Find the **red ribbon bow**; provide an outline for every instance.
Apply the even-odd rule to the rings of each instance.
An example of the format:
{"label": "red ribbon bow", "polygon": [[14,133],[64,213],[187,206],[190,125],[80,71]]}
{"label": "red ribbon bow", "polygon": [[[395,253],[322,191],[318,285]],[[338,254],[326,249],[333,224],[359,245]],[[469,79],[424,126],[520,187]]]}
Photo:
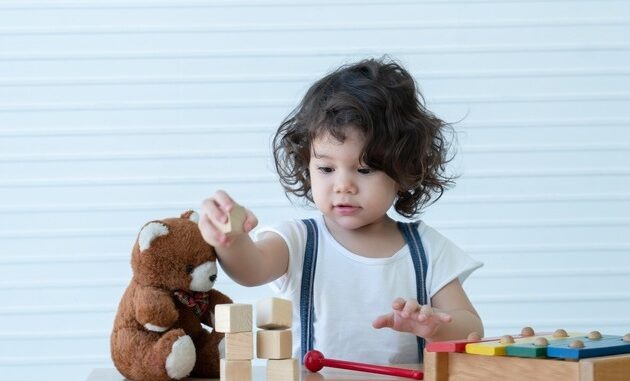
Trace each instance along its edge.
{"label": "red ribbon bow", "polygon": [[209,292],[189,292],[181,290],[178,290],[173,292],[178,300],[180,302],[186,306],[193,309],[193,311],[197,316],[201,318],[208,308],[209,304]]}

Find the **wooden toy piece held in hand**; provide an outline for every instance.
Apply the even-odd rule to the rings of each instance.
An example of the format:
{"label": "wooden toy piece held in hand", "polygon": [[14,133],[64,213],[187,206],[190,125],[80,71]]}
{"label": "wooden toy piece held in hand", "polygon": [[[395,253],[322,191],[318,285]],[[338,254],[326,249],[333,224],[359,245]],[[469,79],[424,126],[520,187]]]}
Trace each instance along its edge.
{"label": "wooden toy piece held in hand", "polygon": [[239,205],[234,205],[228,214],[227,222],[222,225],[218,225],[219,230],[223,233],[226,234],[242,233],[244,231],[243,227],[246,217],[246,209]]}

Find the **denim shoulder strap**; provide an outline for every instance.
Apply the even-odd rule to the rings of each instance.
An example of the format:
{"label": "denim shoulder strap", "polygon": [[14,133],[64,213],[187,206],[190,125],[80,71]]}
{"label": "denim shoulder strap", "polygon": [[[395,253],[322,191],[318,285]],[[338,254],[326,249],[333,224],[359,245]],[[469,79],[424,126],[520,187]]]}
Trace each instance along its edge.
{"label": "denim shoulder strap", "polygon": [[300,360],[302,363],[306,352],[313,349],[313,327],[314,311],[313,288],[317,256],[318,232],[316,221],[313,219],[305,219],[301,221],[306,225],[307,236],[302,273],[302,277],[300,299],[300,313],[301,335],[301,356]]}
{"label": "denim shoulder strap", "polygon": [[[415,270],[417,299],[419,304],[423,305],[427,304],[426,284],[427,262],[427,258],[418,231],[418,223],[408,223],[398,222],[398,226],[403,235],[406,242],[409,248]],[[423,338],[417,336],[419,362],[423,363],[423,351],[425,342]]]}

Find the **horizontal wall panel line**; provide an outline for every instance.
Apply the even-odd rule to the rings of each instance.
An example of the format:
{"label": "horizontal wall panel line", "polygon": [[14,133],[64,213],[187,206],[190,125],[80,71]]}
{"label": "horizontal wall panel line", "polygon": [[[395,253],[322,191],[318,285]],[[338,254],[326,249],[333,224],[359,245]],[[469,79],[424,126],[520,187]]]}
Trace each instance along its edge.
{"label": "horizontal wall panel line", "polygon": [[604,51],[621,52],[630,50],[630,44],[624,43],[548,43],[546,44],[508,44],[444,45],[425,47],[360,47],[332,49],[313,48],[293,49],[254,49],[199,51],[126,51],[70,51],[62,53],[53,52],[35,53],[6,53],[0,54],[0,61],[53,61],[60,60],[64,61],[79,60],[124,60],[157,59],[177,60],[186,59],[197,59],[268,58],[311,57],[364,57],[368,55],[375,55],[380,56],[386,53],[395,56],[415,55],[464,54],[517,53],[548,52],[556,54],[566,52],[585,52]]}
{"label": "horizontal wall panel line", "polygon": [[[43,280],[35,281],[0,281],[0,290],[7,290],[18,289],[22,290],[29,289],[64,289],[79,290],[83,288],[124,288],[129,284],[131,277],[123,278],[97,279],[92,278],[86,279]],[[220,277],[215,284],[215,288],[220,289],[235,285],[227,276]],[[130,256],[126,259],[129,260]]]}
{"label": "horizontal wall panel line", "polygon": [[[160,76],[146,77],[142,76],[96,77],[27,77],[16,79],[0,79],[0,87],[62,86],[83,86],[142,85],[189,84],[224,83],[289,83],[294,82],[303,83],[309,83],[319,77],[321,73],[313,73],[309,74],[256,74],[201,76]],[[617,76],[621,77],[630,75],[630,70],[623,68],[611,68],[587,69],[571,69],[567,68],[555,69],[492,70],[466,71],[423,71],[413,72],[414,77],[421,81],[427,80],[448,79],[506,78],[575,77],[604,77]]]}
{"label": "horizontal wall panel line", "polygon": [[[200,209],[201,204],[201,200],[194,200],[196,201],[171,203],[101,203],[79,204],[52,204],[36,205],[32,204],[14,205],[0,205],[0,213],[87,213],[107,211],[118,212],[147,211],[164,211],[179,210],[183,211],[191,209],[196,210]],[[241,203],[251,209],[260,208],[268,208],[289,207],[291,206],[285,197],[280,199],[257,199],[250,201],[242,200]],[[630,193],[627,198],[630,199]]]}
{"label": "horizontal wall panel line", "polygon": [[[211,159],[270,158],[269,150],[251,149],[230,149],[228,150],[205,150],[199,151],[183,150],[173,151],[145,152],[138,150],[127,152],[88,152],[33,154],[28,153],[14,154],[0,154],[0,162],[33,162],[76,161],[124,161],[145,160],[187,160],[198,159],[202,160]],[[617,152],[630,151],[630,144],[604,143],[600,144],[577,144],[535,145],[465,145],[460,148],[461,153],[473,155],[480,154],[499,154],[504,153],[525,155],[532,154],[566,152]]]}
{"label": "horizontal wall panel line", "polygon": [[[57,136],[61,137],[70,136],[112,136],[143,135],[158,136],[165,135],[229,133],[233,134],[256,133],[273,133],[278,125],[274,124],[259,124],[243,125],[235,124],[233,125],[208,125],[154,126],[139,126],[135,125],[123,126],[98,126],[82,127],[52,126],[44,128],[34,128],[30,127],[18,128],[0,128],[0,137],[40,137]],[[630,127],[630,119],[618,118],[595,119],[589,118],[579,119],[529,120],[525,121],[521,119],[515,120],[462,121],[453,125],[457,131],[471,129],[494,129],[517,128],[521,129],[536,128],[563,128],[586,127]]]}
{"label": "horizontal wall panel line", "polygon": [[[112,212],[159,211],[198,209],[200,205],[200,200],[187,202],[167,203],[107,203],[63,204],[0,204],[0,213],[18,213],[22,214],[41,213],[77,213]],[[502,194],[473,196],[448,196],[441,199],[440,205],[459,204],[493,204],[544,203],[589,202],[621,202],[630,201],[630,193],[593,193],[591,194],[524,194],[506,195]],[[260,199],[249,201],[241,201],[251,209],[260,209],[290,207],[295,207],[285,198],[278,199]]]}
{"label": "horizontal wall panel line", "polygon": [[503,245],[463,245],[462,248],[467,252],[474,255],[485,254],[506,254],[511,253],[515,254],[526,253],[561,253],[584,252],[596,252],[600,253],[609,252],[630,252],[630,242],[626,243],[619,242],[612,244],[604,243],[582,244],[555,244]]}
{"label": "horizontal wall panel line", "polygon": [[[37,112],[86,111],[152,110],[191,109],[243,109],[276,108],[291,109],[294,105],[294,101],[281,99],[277,100],[253,100],[246,100],[210,101],[204,100],[172,101],[133,102],[79,102],[65,103],[53,102],[0,104],[0,112]],[[618,93],[604,93],[582,94],[578,93],[560,94],[539,94],[492,96],[448,97],[433,97],[427,100],[431,105],[450,104],[479,104],[490,103],[494,104],[511,103],[536,103],[543,102],[547,103],[596,102],[621,102],[630,101],[630,93],[620,92]]]}
{"label": "horizontal wall panel line", "polygon": [[630,301],[630,291],[623,293],[572,293],[552,294],[548,293],[540,294],[530,294],[520,295],[516,294],[506,295],[472,295],[471,300],[475,305],[488,304],[503,304],[526,303],[568,303],[599,302],[603,303],[610,302],[619,302]]}
{"label": "horizontal wall panel line", "polygon": [[92,364],[95,366],[111,366],[111,357],[108,355],[94,355],[72,354],[74,355],[62,356],[38,356],[30,355],[26,357],[0,357],[0,365],[5,366],[15,366],[36,367],[44,365],[52,366],[57,365],[79,365]]}
{"label": "horizontal wall panel line", "polygon": [[[630,225],[630,218],[586,218],[584,219],[564,219],[552,220],[548,219],[514,220],[485,220],[447,221],[432,221],[432,225],[444,229],[486,229],[493,228],[497,229],[516,228],[544,228],[605,227],[618,227]],[[70,238],[130,236],[137,234],[138,228],[96,228],[92,229],[76,228],[69,228],[67,229],[47,229],[25,230],[4,230],[0,231],[0,239],[22,239],[45,238]]]}
{"label": "horizontal wall panel line", "polygon": [[197,126],[193,125],[169,126],[124,126],[120,127],[106,126],[76,127],[77,128],[67,127],[52,126],[45,128],[8,128],[0,129],[0,137],[19,137],[34,138],[38,137],[95,136],[127,136],[131,135],[154,136],[172,135],[195,134],[212,134],[227,133],[237,135],[251,133],[273,133],[280,123],[277,125],[268,124],[244,125],[237,124],[229,125],[201,125]]}
{"label": "horizontal wall panel line", "polygon": [[564,268],[542,269],[513,269],[491,270],[485,269],[472,276],[479,279],[498,278],[507,278],[511,279],[518,278],[539,278],[574,277],[578,277],[587,281],[589,277],[627,276],[630,277],[630,268],[609,267],[605,268]]}
{"label": "horizontal wall panel line", "polygon": [[109,161],[132,160],[174,160],[209,159],[228,159],[251,158],[267,158],[271,155],[268,150],[250,149],[209,150],[198,151],[184,150],[176,151],[144,152],[137,150],[129,152],[87,152],[65,153],[35,154],[16,154],[4,155],[0,154],[0,162],[41,162],[64,161]]}
{"label": "horizontal wall panel line", "polygon": [[240,176],[194,176],[180,177],[176,176],[144,177],[140,176],[132,177],[104,178],[100,177],[82,178],[56,178],[48,179],[42,178],[36,179],[14,180],[4,180],[0,179],[0,187],[55,187],[78,186],[118,186],[141,185],[171,185],[194,184],[213,184],[217,183],[222,184],[227,183],[231,184],[238,183],[266,183],[277,182],[276,178],[273,174],[265,175],[244,174]]}
{"label": "horizontal wall panel line", "polygon": [[[90,178],[44,178],[9,180],[0,179],[0,188],[18,187],[23,188],[65,187],[74,186],[119,186],[142,185],[204,184],[245,183],[273,183],[277,182],[275,175],[255,175],[245,174],[241,176],[223,177],[194,176],[182,177],[171,176],[167,177],[148,177]],[[485,178],[514,178],[557,177],[582,177],[586,176],[597,177],[617,177],[630,175],[630,169],[621,168],[617,169],[563,169],[531,170],[469,171],[461,176],[466,179]]]}
{"label": "horizontal wall panel line", "polygon": [[6,306],[0,307],[0,316],[7,315],[35,315],[58,314],[70,314],[68,315],[103,313],[111,314],[116,313],[117,305],[104,304],[92,305],[81,304],[81,305],[72,304],[64,305],[57,304],[53,305],[45,305],[40,303],[36,305],[20,306]]}
{"label": "horizontal wall panel line", "polygon": [[[566,319],[534,318],[528,318],[526,324],[534,327],[535,330],[537,326],[549,326],[554,325],[559,328],[566,326],[592,326],[594,330],[598,327],[623,326],[630,327],[630,318],[626,319],[599,319],[571,318],[567,317]],[[522,320],[512,319],[508,320],[496,319],[488,319],[484,318],[483,323],[486,328],[519,327],[523,324]]]}
{"label": "horizontal wall panel line", "polygon": [[[313,1],[309,0],[302,0],[298,2],[291,0],[236,0],[232,1],[226,0],[184,0],[180,1],[166,0],[158,0],[148,1],[140,0],[123,1],[119,0],[105,1],[99,0],[87,2],[78,0],[72,1],[65,0],[57,1],[9,1],[0,2],[0,9],[25,10],[49,10],[90,9],[94,10],[107,9],[142,9],[146,10],[159,9],[168,9],[231,8],[251,7],[260,8],[285,7],[294,8],[314,7],[324,6],[329,7],[333,6],[342,7],[352,5],[358,5],[362,7],[384,5],[390,6],[397,5],[418,5],[417,0],[394,0],[390,1],[376,0],[346,0],[342,1],[328,0]],[[515,4],[531,4],[532,0],[449,0],[448,4],[488,4],[499,3],[504,4],[508,3]],[[423,0],[422,4],[430,4],[445,5],[444,0]],[[565,3],[567,0],[547,0],[546,3]],[[573,0],[574,3],[594,2],[591,0]],[[603,0],[597,3],[605,3],[611,0]]]}
{"label": "horizontal wall panel line", "polygon": [[33,331],[11,332],[0,332],[0,340],[53,340],[84,339],[97,339],[108,338],[112,332],[108,330],[77,330],[75,331]]}
{"label": "horizontal wall panel line", "polygon": [[449,30],[472,29],[498,29],[539,28],[550,27],[556,29],[578,27],[582,30],[590,28],[629,26],[630,20],[626,18],[556,18],[514,19],[458,20],[445,19],[420,22],[416,21],[411,22],[405,21],[384,23],[380,22],[368,23],[353,22],[339,23],[250,23],[242,24],[236,23],[209,25],[205,24],[191,25],[187,24],[151,25],[136,24],[116,25],[91,25],[87,24],[67,26],[52,25],[45,27],[8,27],[0,28],[0,36],[41,36],[73,35],[88,36],[92,35],[175,34],[237,33],[249,33],[270,32],[275,33],[298,32],[343,32],[364,31],[379,32],[393,30],[397,31],[406,30],[445,29]]}
{"label": "horizontal wall panel line", "polygon": [[0,257],[0,264],[6,265],[25,264],[43,265],[47,264],[70,263],[90,263],[129,262],[131,257],[131,246],[128,252],[120,253],[97,253],[99,254],[89,253],[61,254],[47,254],[43,255],[31,254],[22,255],[4,254]]}
{"label": "horizontal wall panel line", "polygon": [[582,119],[562,119],[518,120],[497,120],[465,121],[454,123],[454,127],[458,130],[465,130],[470,128],[477,129],[496,129],[517,128],[521,129],[538,128],[554,128],[595,127],[626,127],[630,126],[630,119],[624,118],[584,118]]}

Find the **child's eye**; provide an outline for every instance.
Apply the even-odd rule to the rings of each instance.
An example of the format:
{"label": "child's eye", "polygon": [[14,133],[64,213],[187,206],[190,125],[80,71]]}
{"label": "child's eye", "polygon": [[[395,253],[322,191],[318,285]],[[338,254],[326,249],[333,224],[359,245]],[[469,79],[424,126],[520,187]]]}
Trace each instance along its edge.
{"label": "child's eye", "polygon": [[373,172],[373,169],[369,168],[359,168],[358,171],[359,173],[364,174],[369,174]]}
{"label": "child's eye", "polygon": [[318,170],[323,173],[331,173],[333,171],[332,168],[328,167],[318,167]]}

